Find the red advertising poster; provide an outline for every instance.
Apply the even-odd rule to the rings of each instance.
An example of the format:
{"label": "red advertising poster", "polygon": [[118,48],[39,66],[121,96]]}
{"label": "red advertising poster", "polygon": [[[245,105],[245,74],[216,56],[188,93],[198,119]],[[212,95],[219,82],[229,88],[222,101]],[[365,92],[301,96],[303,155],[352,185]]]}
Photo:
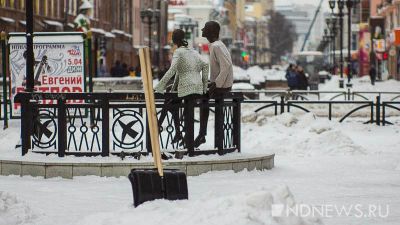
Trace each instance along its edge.
{"label": "red advertising poster", "polygon": [[[53,93],[72,92],[83,92],[84,88],[84,44],[82,36],[78,35],[67,35],[65,36],[35,36],[34,41],[34,54],[35,58],[34,67],[34,79],[36,91]],[[11,88],[12,116],[20,116],[20,105],[14,102],[14,98],[17,93],[25,89],[26,77],[26,41],[24,36],[11,36],[9,41],[10,51],[9,60],[11,80]],[[51,102],[41,102],[45,104],[51,104]]]}
{"label": "red advertising poster", "polygon": [[369,73],[370,54],[371,48],[371,36],[369,31],[369,27],[367,23],[362,23],[361,25],[360,23],[359,40],[359,75],[361,76],[368,75]]}

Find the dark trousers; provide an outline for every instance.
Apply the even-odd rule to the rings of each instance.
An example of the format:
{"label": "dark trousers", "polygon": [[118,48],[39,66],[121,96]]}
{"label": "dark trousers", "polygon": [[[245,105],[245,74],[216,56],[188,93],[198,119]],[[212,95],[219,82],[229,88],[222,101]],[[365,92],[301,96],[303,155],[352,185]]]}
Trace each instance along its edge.
{"label": "dark trousers", "polygon": [[201,98],[202,96],[198,94],[193,94],[181,98],[169,99],[165,100],[165,106],[162,110],[159,119],[159,125],[160,127],[166,116],[168,111],[171,113],[173,120],[175,128],[176,134],[180,138],[182,135],[180,129],[179,106],[183,100],[184,104],[184,109],[183,113],[184,123],[183,131],[185,132],[184,140],[185,147],[188,149],[189,153],[194,150],[194,107],[196,103],[197,99]]}
{"label": "dark trousers", "polygon": [[161,127],[164,120],[167,115],[168,110],[171,114],[175,129],[175,135],[178,136],[183,136],[181,135],[180,126],[179,109],[179,105],[182,101],[182,99],[180,98],[177,98],[173,99],[166,99],[164,103],[165,106],[168,106],[163,108],[160,114],[159,121],[159,127]]}
{"label": "dark trousers", "polygon": [[[206,136],[207,134],[207,130],[209,114],[209,98],[204,98],[201,105],[200,110],[200,125],[199,136]],[[214,96],[210,97],[215,99],[216,103],[222,102],[223,98],[223,94],[231,91],[231,88],[216,88],[214,92]],[[222,112],[221,106],[216,105],[216,113],[218,112]]]}

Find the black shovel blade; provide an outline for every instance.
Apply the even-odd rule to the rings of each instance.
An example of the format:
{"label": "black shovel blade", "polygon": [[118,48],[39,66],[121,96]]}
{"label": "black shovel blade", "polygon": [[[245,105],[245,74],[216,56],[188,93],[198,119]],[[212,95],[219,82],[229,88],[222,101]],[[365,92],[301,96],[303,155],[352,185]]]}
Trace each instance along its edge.
{"label": "black shovel blade", "polygon": [[147,201],[151,201],[156,199],[160,199],[164,198],[162,187],[162,182],[161,178],[156,170],[143,170],[133,169],[129,175],[129,180],[131,181],[133,193],[133,198],[134,206],[136,207],[143,203]]}
{"label": "black shovel blade", "polygon": [[188,199],[188,188],[187,183],[186,174],[177,170],[164,170],[164,178],[160,177],[156,169],[133,169],[129,175],[129,179],[132,185],[134,206],[136,207],[141,204],[145,202],[164,198],[170,200],[181,200]]}
{"label": "black shovel blade", "polygon": [[164,170],[164,176],[165,194],[165,198],[169,200],[181,200],[188,199],[188,188],[186,174],[177,170]]}

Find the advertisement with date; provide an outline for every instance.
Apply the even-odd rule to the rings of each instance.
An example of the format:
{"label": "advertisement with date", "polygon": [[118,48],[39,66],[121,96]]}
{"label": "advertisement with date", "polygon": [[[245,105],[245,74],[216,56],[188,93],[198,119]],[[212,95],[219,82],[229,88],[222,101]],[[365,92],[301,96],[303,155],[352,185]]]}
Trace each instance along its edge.
{"label": "advertisement with date", "polygon": [[[84,47],[83,43],[55,43],[51,44],[34,43],[34,54],[35,58],[34,67],[34,78],[35,90],[39,92],[57,93],[74,92],[84,92]],[[26,77],[26,43],[14,43],[10,45],[10,55],[9,55],[11,82],[11,99],[13,116],[20,116],[20,105],[14,102],[15,95],[25,89]],[[43,104],[52,104],[52,100],[49,100],[40,102]],[[79,101],[70,103],[81,103]]]}

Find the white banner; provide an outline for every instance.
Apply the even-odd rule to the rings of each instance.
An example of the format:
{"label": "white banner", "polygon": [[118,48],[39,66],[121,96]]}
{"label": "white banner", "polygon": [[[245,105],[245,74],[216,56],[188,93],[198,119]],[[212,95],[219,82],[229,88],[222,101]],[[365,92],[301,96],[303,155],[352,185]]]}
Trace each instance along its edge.
{"label": "white banner", "polygon": [[[84,46],[82,36],[70,35],[73,39],[75,43],[65,43],[72,40],[65,37],[55,36],[37,36],[34,40],[34,54],[35,58],[34,69],[34,74],[35,90],[39,92],[48,92],[52,93],[67,92],[84,92]],[[25,37],[16,36],[10,38],[9,44],[10,50],[9,60],[11,79],[11,99],[13,116],[20,116],[20,105],[14,102],[14,96],[25,89],[26,77],[26,45]],[[42,104],[51,104],[53,101],[43,101]]]}

